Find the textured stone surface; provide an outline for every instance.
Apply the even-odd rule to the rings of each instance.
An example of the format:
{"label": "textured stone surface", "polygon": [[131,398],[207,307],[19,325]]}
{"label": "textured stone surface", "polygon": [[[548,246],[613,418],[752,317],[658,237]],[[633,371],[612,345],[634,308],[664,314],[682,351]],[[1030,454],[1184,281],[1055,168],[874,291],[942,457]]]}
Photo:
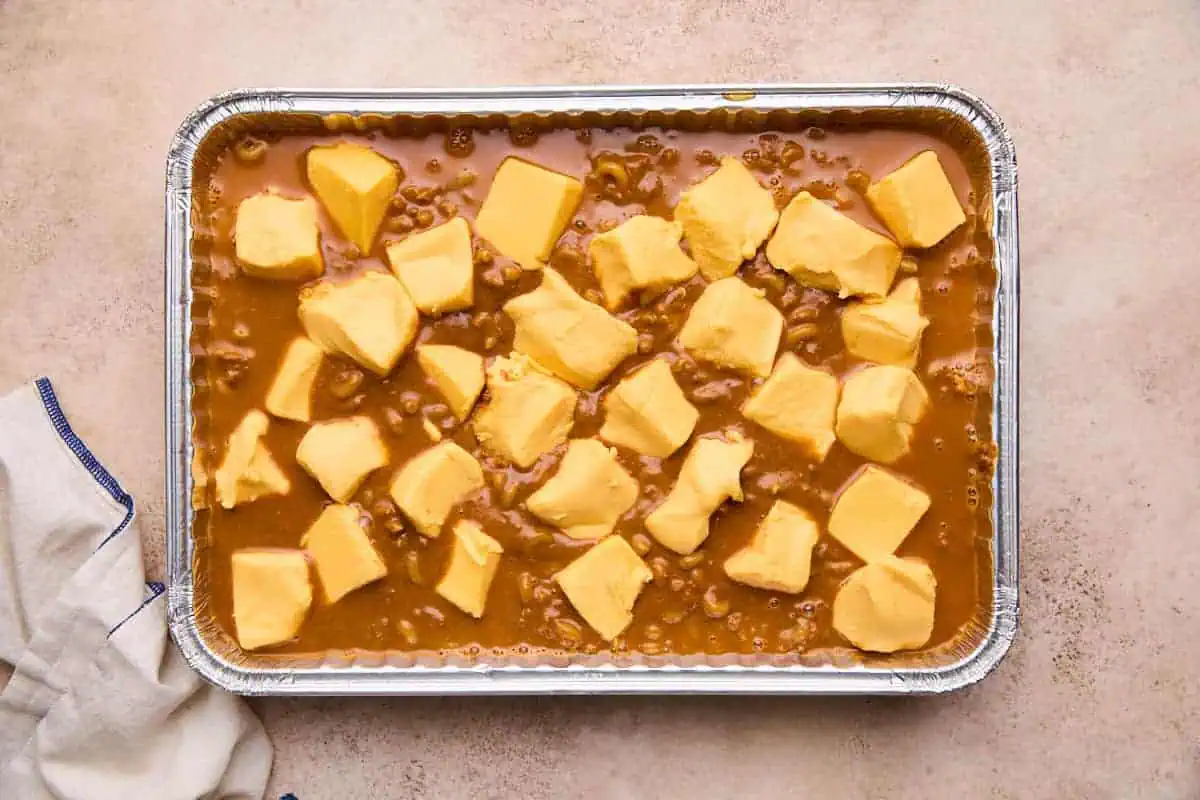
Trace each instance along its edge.
{"label": "textured stone surface", "polygon": [[162,568],[162,181],[166,145],[181,117],[208,95],[238,85],[388,86],[691,81],[949,80],[972,88],[993,104],[1012,128],[1021,165],[1023,274],[1022,513],[1023,623],[1016,647],[994,676],[969,691],[947,698],[876,700],[839,699],[595,698],[256,701],[279,749],[272,788],[316,798],[808,796],[821,789],[845,798],[1200,798],[1200,552],[1196,469],[1200,462],[1200,324],[1196,316],[1200,215],[1195,186],[1200,164],[1200,7],[1193,0],[1069,2],[748,2],[572,3],[375,2],[205,3],[0,1],[0,392],[38,374],[52,375],[77,428],[137,498],[151,573]]}

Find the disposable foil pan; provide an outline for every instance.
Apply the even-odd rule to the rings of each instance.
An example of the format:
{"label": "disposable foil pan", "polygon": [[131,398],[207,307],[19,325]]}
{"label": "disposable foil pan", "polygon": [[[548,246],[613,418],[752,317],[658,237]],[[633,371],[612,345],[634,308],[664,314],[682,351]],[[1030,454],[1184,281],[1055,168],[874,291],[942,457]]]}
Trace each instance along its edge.
{"label": "disposable foil pan", "polygon": [[[1018,613],[1018,337],[1019,298],[1017,177],[1014,147],[1000,119],[982,100],[961,89],[944,85],[906,84],[902,85],[795,85],[610,87],[464,90],[238,90],[216,96],[188,115],[173,138],[167,160],[165,263],[166,307],[166,503],[169,624],[174,639],[191,666],[206,679],[233,692],[251,695],[636,694],[672,693],[751,694],[936,694],[968,686],[988,674],[1006,654],[1016,633]],[[947,119],[983,144],[982,174],[991,182],[980,205],[990,229],[997,280],[993,312],[993,366],[991,428],[998,450],[991,490],[991,613],[971,645],[939,663],[897,660],[885,664],[773,665],[768,658],[743,657],[705,663],[619,664],[530,662],[496,665],[393,663],[382,657],[349,658],[303,666],[255,660],[213,646],[198,617],[194,582],[192,397],[190,341],[193,297],[191,240],[197,158],[212,133],[249,117],[279,119],[281,129],[318,121],[350,130],[393,120],[420,132],[422,119],[473,119],[489,123],[554,116],[589,126],[628,125],[634,120],[685,127],[705,118],[734,126],[741,115],[766,121],[796,112],[831,118],[877,115],[885,119],[930,115]]]}

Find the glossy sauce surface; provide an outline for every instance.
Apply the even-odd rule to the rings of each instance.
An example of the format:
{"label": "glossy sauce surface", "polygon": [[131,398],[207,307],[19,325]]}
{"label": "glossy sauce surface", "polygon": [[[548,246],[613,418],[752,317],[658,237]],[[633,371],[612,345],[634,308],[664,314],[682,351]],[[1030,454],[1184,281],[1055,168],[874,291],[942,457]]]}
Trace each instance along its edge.
{"label": "glossy sauce surface", "polygon": [[[372,474],[353,499],[370,519],[369,534],[388,565],[389,575],[328,607],[317,602],[297,639],[267,652],[291,654],[341,650],[437,651],[479,660],[525,653],[776,654],[786,660],[820,660],[846,646],[831,628],[831,605],[838,586],[861,562],[823,531],[834,496],[865,462],[837,442],[823,463],[740,416],[739,408],[754,386],[746,377],[692,360],[673,341],[705,283],[700,277],[617,313],[640,332],[639,349],[594,392],[581,392],[571,438],[593,436],[602,422],[601,400],[609,388],[644,361],[665,353],[683,390],[702,414],[692,437],[736,427],[755,442],[754,456],[743,472],[744,503],[727,503],[713,516],[710,536],[696,554],[681,558],[652,541],[641,522],[670,489],[690,445],[661,461],[621,449],[618,460],[641,485],[641,496],[615,529],[641,553],[656,577],[636,602],[633,625],[612,645],[601,640],[574,611],[551,577],[591,545],[566,538],[525,511],[522,502],[558,468],[562,446],[522,471],[480,452],[468,423],[459,424],[409,353],[384,380],[339,357],[326,358],[315,387],[314,421],[365,413],[378,423],[390,451],[390,465]],[[500,161],[511,153],[585,180],[585,198],[550,260],[579,291],[600,301],[586,255],[589,237],[639,212],[670,217],[680,191],[709,174],[721,155],[741,157],[782,205],[804,188],[870,228],[887,233],[860,195],[869,180],[878,179],[924,149],[936,150],[968,215],[967,223],[932,250],[913,253],[927,327],[916,372],[932,398],[909,454],[891,467],[931,495],[932,507],[897,552],[929,561],[937,580],[936,621],[929,648],[953,642],[973,620],[986,625],[990,604],[991,350],[990,327],[994,280],[986,231],[977,211],[980,186],[953,145],[924,130],[892,128],[757,134],[616,129],[555,130],[538,135],[492,130],[393,138],[382,134],[289,135],[241,141],[222,156],[196,212],[196,263],[212,267],[194,279],[201,312],[193,339],[200,472],[211,475],[237,422],[262,402],[287,343],[302,333],[297,314],[299,284],[248,279],[235,267],[231,231],[238,202],[268,187],[297,198],[307,193],[302,159],[310,146],[343,138],[365,142],[401,166],[405,178],[371,253],[358,254],[322,214],[321,228],[327,280],[343,280],[365,270],[385,270],[384,245],[458,214],[472,221]],[[446,566],[453,537],[426,539],[400,518],[386,488],[397,468],[432,444],[424,418],[481,460],[489,485],[455,509],[445,531],[461,516],[477,521],[505,550],[482,620],[473,620],[432,590]],[[208,498],[195,520],[200,608],[232,634],[230,554],[244,547],[294,547],[329,498],[295,462],[294,452],[307,425],[273,418],[265,442],[292,482],[292,492],[223,511]],[[807,509],[822,527],[807,589],[795,597],[730,582],[721,568],[726,558],[745,545],[776,498]],[[788,320],[780,349],[843,376],[861,365],[844,351],[838,318],[846,303],[823,291],[805,288],[769,266],[761,250],[738,273],[779,308]],[[499,306],[538,285],[540,273],[522,272],[476,237],[476,301],[472,310],[422,320],[417,342],[455,344],[491,357],[511,351],[512,327]]]}

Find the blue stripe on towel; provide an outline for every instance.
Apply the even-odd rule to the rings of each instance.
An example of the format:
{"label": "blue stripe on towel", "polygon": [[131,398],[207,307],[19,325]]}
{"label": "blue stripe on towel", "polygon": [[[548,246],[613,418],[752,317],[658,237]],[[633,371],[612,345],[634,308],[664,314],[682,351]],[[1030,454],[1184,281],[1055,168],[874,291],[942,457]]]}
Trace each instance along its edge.
{"label": "blue stripe on towel", "polygon": [[123,626],[165,592],[165,585],[156,581],[146,582],[146,595],[141,604],[108,632],[107,636],[111,637]]}
{"label": "blue stripe on towel", "polygon": [[97,550],[127,527],[134,517],[134,500],[91,452],[70,426],[61,408],[49,378],[42,377],[35,381],[43,406],[56,432],[89,473],[127,512],[121,523],[98,544]]}

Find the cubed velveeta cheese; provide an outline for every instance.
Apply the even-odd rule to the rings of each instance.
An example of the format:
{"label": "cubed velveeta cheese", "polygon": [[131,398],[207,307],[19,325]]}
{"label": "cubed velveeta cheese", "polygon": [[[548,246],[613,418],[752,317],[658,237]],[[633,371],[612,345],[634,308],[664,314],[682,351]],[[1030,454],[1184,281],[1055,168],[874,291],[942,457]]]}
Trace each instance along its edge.
{"label": "cubed velveeta cheese", "polygon": [[832,616],[833,627],[844,639],[862,650],[884,653],[921,648],[927,643],[932,633],[935,615],[936,581],[932,571],[927,564],[919,559],[889,557],[860,568],[850,575],[841,586],[833,601]]}
{"label": "cubed velveeta cheese", "polygon": [[614,451],[595,439],[577,439],[568,443],[566,452],[556,473],[526,500],[526,506],[531,513],[545,521],[560,528],[568,536],[575,539],[597,539],[608,535],[621,517],[637,501],[639,485],[617,462]]}
{"label": "cubed velveeta cheese", "polygon": [[835,429],[838,438],[850,451],[874,461],[889,465],[908,453],[915,425],[924,415],[928,406],[928,395],[921,382],[910,369],[894,365],[877,365],[856,372],[845,380],[838,408]]}
{"label": "cubed velveeta cheese", "polygon": [[387,245],[386,251],[391,270],[404,286],[414,303],[421,312],[432,315],[469,308],[474,302],[474,271],[469,227],[464,219],[458,217],[429,230],[413,234],[404,240]]}
{"label": "cubed velveeta cheese", "polygon": [[724,158],[718,169],[699,183],[682,193],[674,215],[681,222],[692,254],[702,274],[711,281],[733,275],[745,260],[753,258],[758,248],[770,234],[779,218],[772,194],[759,184],[751,172],[738,159]]}
{"label": "cubed velveeta cheese", "polygon": [[732,580],[757,588],[796,594],[806,587],[810,576],[812,553],[819,536],[818,526],[804,510],[784,501],[776,501],[748,545],[732,555],[724,564],[724,570]]}
{"label": "cubed velveeta cheese", "polygon": [[308,338],[327,352],[343,354],[379,375],[386,375],[410,345],[417,331],[418,313],[409,295],[394,277],[377,272],[368,272],[346,283],[323,282],[301,293],[299,316]]}
{"label": "cubed velveeta cheese", "polygon": [[414,457],[399,470],[390,484],[389,493],[398,507],[412,522],[418,532],[427,537],[437,537],[452,509],[467,496],[485,485],[482,469],[473,456],[453,441],[446,440]]}
{"label": "cubed velveeta cheese", "polygon": [[867,201],[897,239],[904,247],[927,248],[934,246],[965,221],[965,214],[935,152],[929,149],[920,153],[896,170],[870,186],[866,193]]}
{"label": "cubed velveeta cheese", "polygon": [[925,492],[903,479],[876,465],[866,465],[839,493],[832,508],[828,525],[830,534],[862,560],[869,563],[891,556],[927,511],[930,505],[930,498]]}
{"label": "cubed velveeta cheese", "polygon": [[632,292],[643,290],[658,290],[675,283],[687,280],[696,274],[697,266],[679,247],[682,231],[682,224],[647,215],[636,215],[610,231],[598,234],[591,239],[589,249],[592,265],[604,295],[606,305],[610,310],[619,307]]}
{"label": "cubed velveeta cheese", "polygon": [[388,462],[388,452],[375,423],[365,415],[331,420],[312,425],[302,438],[296,450],[296,461],[314,478],[319,482],[332,499],[340,503],[348,502],[368,475]]}
{"label": "cubed velveeta cheese", "polygon": [[312,559],[322,587],[325,603],[332,604],[353,591],[385,576],[387,569],[380,555],[372,543],[361,522],[361,512],[354,506],[335,504],[326,507],[302,537],[301,543]]}
{"label": "cubed velveeta cheese", "polygon": [[461,520],[451,529],[454,539],[449,565],[445,574],[435,587],[437,593],[464,612],[476,618],[482,617],[485,609],[488,592],[495,576],[503,551],[500,543],[486,534],[478,524],[467,520]]}
{"label": "cubed velveeta cheese", "polygon": [[921,313],[919,284],[916,278],[907,278],[898,283],[886,300],[852,303],[842,312],[841,327],[846,350],[855,357],[882,364],[893,364],[909,368],[916,367],[922,334],[929,322]]}
{"label": "cubed velveeta cheese", "polygon": [[645,526],[654,538],[664,546],[682,555],[690,554],[698,548],[709,535],[711,514],[728,498],[741,503],[744,496],[740,481],[740,472],[753,454],[754,443],[733,430],[723,437],[704,437],[697,440],[683,463],[676,483],[664,501],[646,517]]}
{"label": "cubed velveeta cheese", "polygon": [[783,353],[769,378],[755,390],[742,408],[744,416],[781,437],[800,444],[817,460],[823,461],[835,440],[834,425],[839,393],[838,379],[829,373],[809,366],[793,353]]}
{"label": "cubed velveeta cheese", "polygon": [[573,606],[588,624],[606,640],[610,641],[620,635],[633,620],[632,609],[643,587],[653,579],[653,574],[629,544],[619,536],[608,536],[555,575],[555,579]]}
{"label": "cubed velveeta cheese", "polygon": [[576,179],[514,157],[508,157],[501,163],[475,221],[476,232],[504,254],[527,270],[540,269],[548,259],[554,245],[577,208],[582,197],[582,184]]}
{"label": "cubed velveeta cheese", "polygon": [[577,397],[574,390],[562,381],[541,371],[524,356],[514,353],[512,358],[496,358],[487,369],[487,384],[490,401],[476,415],[474,426],[476,436],[483,448],[523,468],[529,467],[544,453],[565,441],[573,425]]}
{"label": "cubed velveeta cheese", "polygon": [[889,291],[902,256],[901,248],[892,240],[868,229],[806,192],[800,192],[786,207],[780,217],[779,224],[766,249],[767,258],[775,268],[788,273],[802,284],[837,292],[843,298],[851,295],[882,297]]}
{"label": "cubed velveeta cheese", "polygon": [[735,276],[716,281],[707,287],[693,306],[679,336],[679,343],[698,358],[759,377],[766,377],[771,371],[784,323],[782,315],[765,297],[763,292],[752,288]]}
{"label": "cubed velveeta cheese", "polygon": [[673,376],[670,366],[663,359],[655,359],[621,380],[604,399],[605,420],[599,432],[601,438],[651,457],[666,458],[683,445],[691,435],[699,416],[698,410],[689,402]]}
{"label": "cubed velveeta cheese", "polygon": [[246,274],[262,278],[288,280],[307,280],[320,276],[325,269],[319,242],[319,233],[316,204],[309,198],[290,199],[269,193],[261,193],[244,199],[238,206],[234,234],[236,260]]}
{"label": "cubed velveeta cheese", "polygon": [[231,575],[235,634],[242,650],[253,650],[289,641],[297,635],[312,603],[312,590],[308,562],[303,551],[279,549],[246,549],[234,552],[231,559]]}
{"label": "cubed velveeta cheese", "polygon": [[311,420],[313,386],[323,359],[323,351],[303,335],[293,340],[289,345],[267,393],[265,401],[266,410],[277,417],[306,422]]}
{"label": "cubed velveeta cheese", "polygon": [[270,495],[285,494],[291,490],[290,482],[261,441],[269,426],[269,418],[261,411],[251,410],[239,423],[229,438],[224,458],[214,474],[218,504],[227,509]]}
{"label": "cubed velveeta cheese", "polygon": [[416,348],[417,361],[424,374],[434,384],[458,419],[466,420],[485,384],[485,368],[482,356],[460,347],[448,345],[421,345]]}
{"label": "cubed velveeta cheese", "polygon": [[399,172],[394,164],[368,147],[345,142],[330,146],[315,146],[308,151],[306,159],[307,178],[315,194],[340,231],[365,254],[371,251],[379,227],[399,183]]}
{"label": "cubed velveeta cheese", "polygon": [[621,362],[637,350],[637,332],[631,325],[611,315],[601,307],[582,298],[557,271],[547,268],[537,289],[508,301],[502,308],[514,322],[514,349],[529,356],[547,371],[581,388],[593,389]]}

